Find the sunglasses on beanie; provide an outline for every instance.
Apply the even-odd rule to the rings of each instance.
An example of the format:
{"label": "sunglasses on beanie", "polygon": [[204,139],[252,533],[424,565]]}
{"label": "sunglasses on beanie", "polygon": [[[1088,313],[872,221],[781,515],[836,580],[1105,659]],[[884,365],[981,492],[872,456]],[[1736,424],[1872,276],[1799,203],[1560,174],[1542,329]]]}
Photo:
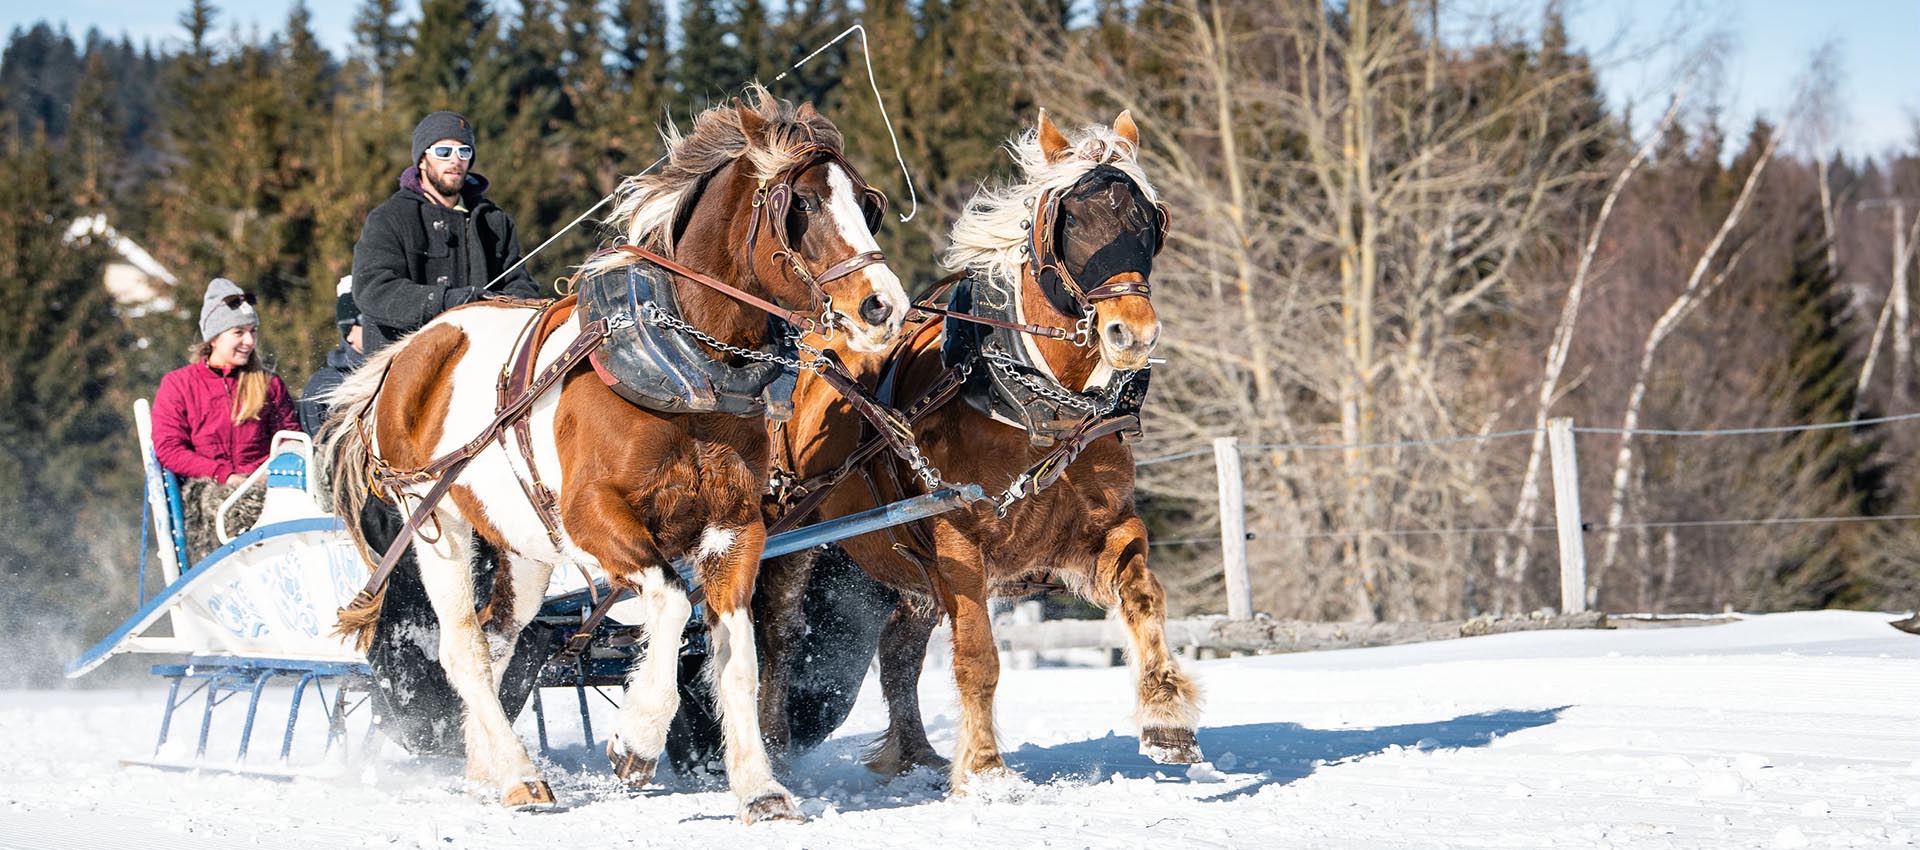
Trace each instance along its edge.
{"label": "sunglasses on beanie", "polygon": [[243,293],[224,296],[221,302],[229,309],[238,309],[241,304],[253,305],[257,304],[256,296],[250,293]]}

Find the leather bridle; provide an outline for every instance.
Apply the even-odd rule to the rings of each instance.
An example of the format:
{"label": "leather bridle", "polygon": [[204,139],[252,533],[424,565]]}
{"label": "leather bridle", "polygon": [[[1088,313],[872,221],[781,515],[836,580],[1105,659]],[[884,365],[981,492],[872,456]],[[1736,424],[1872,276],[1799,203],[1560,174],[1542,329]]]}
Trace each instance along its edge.
{"label": "leather bridle", "polygon": [[834,324],[834,317],[846,315],[833,310],[832,297],[825,292],[824,285],[853,274],[869,266],[886,262],[884,253],[878,250],[861,252],[833,263],[818,274],[811,272],[801,260],[798,251],[791,245],[786,220],[793,201],[794,181],[809,168],[824,164],[840,165],[856,189],[869,231],[877,231],[886,210],[886,195],[866,182],[840,152],[824,145],[811,142],[797,152],[794,164],[768,180],[762,179],[753,196],[753,206],[757,214],[751,219],[745,245],[749,274],[762,229],[772,232],[775,248],[772,257],[784,274],[805,284],[821,312],[821,332],[829,331]]}

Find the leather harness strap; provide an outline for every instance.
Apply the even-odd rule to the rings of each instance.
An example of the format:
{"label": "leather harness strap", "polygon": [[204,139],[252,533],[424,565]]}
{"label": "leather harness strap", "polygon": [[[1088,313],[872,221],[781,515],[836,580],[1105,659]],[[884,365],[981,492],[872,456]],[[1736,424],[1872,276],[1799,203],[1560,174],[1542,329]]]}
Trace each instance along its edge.
{"label": "leather harness strap", "polygon": [[818,322],[759,297],[751,294],[687,267],[653,250],[629,244],[622,244],[617,249],[643,260],[657,264],[671,272],[713,289],[732,298],[762,310],[807,331],[818,331]]}
{"label": "leather harness strap", "polygon": [[495,416],[473,440],[417,470],[396,472],[378,457],[369,457],[374,475],[369,486],[394,493],[398,499],[397,487],[437,478],[410,514],[364,586],[341,611],[341,615],[372,608],[403,554],[412,543],[411,539],[458,478],[465,466],[490,442],[498,438],[508,424],[523,417],[533,401],[579,363],[607,337],[608,329],[604,320],[598,320],[584,327],[581,334],[554,362],[534,376],[525,389],[502,401]]}
{"label": "leather harness strap", "polygon": [[[513,393],[523,393],[531,389],[534,377],[533,368],[546,341],[572,314],[577,304],[577,296],[571,295],[542,307],[523,329],[513,358],[501,374],[497,386],[498,405],[505,406]],[[525,479],[515,476],[542,523],[551,544],[559,548],[561,538],[557,495],[542,481],[533,448],[530,415],[514,418],[512,429],[528,473]],[[506,447],[507,437],[504,431],[498,436],[502,447]]]}

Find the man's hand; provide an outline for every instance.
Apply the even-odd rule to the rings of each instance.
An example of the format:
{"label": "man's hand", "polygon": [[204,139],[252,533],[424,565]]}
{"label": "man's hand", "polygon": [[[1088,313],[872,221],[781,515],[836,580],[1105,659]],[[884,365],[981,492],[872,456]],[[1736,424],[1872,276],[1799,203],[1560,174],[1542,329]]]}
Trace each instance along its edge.
{"label": "man's hand", "polygon": [[233,473],[228,476],[224,482],[226,486],[232,487],[237,486],[247,480],[248,476],[240,473]]}

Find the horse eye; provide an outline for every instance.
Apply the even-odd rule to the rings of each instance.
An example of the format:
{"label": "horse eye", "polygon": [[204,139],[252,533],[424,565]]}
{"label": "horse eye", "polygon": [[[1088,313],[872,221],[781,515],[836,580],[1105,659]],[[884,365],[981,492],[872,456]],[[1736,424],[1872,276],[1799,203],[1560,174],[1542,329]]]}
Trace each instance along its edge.
{"label": "horse eye", "polygon": [[795,202],[796,209],[803,213],[812,213],[815,208],[814,202],[806,196],[797,194]]}

